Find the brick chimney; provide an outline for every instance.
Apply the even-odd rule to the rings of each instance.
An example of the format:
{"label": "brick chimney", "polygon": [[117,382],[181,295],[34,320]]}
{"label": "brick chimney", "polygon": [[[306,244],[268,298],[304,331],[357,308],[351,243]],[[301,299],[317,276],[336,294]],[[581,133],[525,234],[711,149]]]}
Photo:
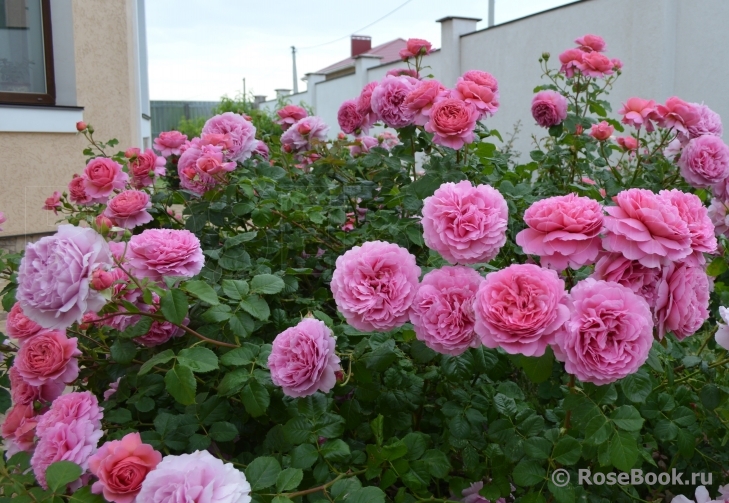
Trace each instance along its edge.
{"label": "brick chimney", "polygon": [[367,36],[351,35],[351,57],[355,57],[361,54],[368,52],[372,48],[371,41],[371,37]]}

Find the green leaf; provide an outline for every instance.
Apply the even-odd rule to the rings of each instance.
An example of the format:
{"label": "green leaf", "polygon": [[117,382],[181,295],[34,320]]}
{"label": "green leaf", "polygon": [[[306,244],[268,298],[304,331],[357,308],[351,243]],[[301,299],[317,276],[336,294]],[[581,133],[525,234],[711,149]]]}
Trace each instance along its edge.
{"label": "green leaf", "polygon": [[108,411],[104,411],[104,419],[109,422],[119,424],[123,424],[131,421],[132,417],[131,413],[128,409],[124,408],[119,408]]}
{"label": "green leaf", "polygon": [[595,445],[599,445],[608,440],[612,430],[610,424],[606,418],[600,413],[591,419],[587,424],[585,428],[585,441]]}
{"label": "green leaf", "polygon": [[264,321],[268,319],[270,315],[270,310],[266,301],[262,298],[256,295],[252,295],[240,301],[240,307],[252,316],[260,320]]}
{"label": "green leaf", "polygon": [[148,333],[151,327],[154,320],[151,318],[146,316],[142,316],[139,321],[135,324],[129,327],[119,334],[119,337],[126,338],[133,338],[142,336]]}
{"label": "green leaf", "polygon": [[276,480],[276,488],[278,492],[288,491],[297,488],[303,479],[303,473],[301,469],[295,468],[286,468],[279,473]]}
{"label": "green leaf", "polygon": [[428,437],[424,434],[420,432],[410,432],[402,438],[402,441],[407,447],[406,459],[411,460],[419,459],[425,452],[427,448]]}
{"label": "green leaf", "polygon": [[218,358],[214,352],[207,348],[198,346],[191,348],[186,348],[181,350],[178,355],[178,360],[179,364],[189,367],[193,372],[198,372],[203,373],[218,369]]}
{"label": "green leaf", "polygon": [[446,477],[451,467],[450,463],[445,453],[439,450],[431,449],[426,451],[421,460],[426,464],[429,472],[434,478],[442,478]]}
{"label": "green leaf", "polygon": [[91,492],[91,486],[84,486],[72,494],[68,499],[68,503],[106,503],[106,501],[101,495],[93,494]]}
{"label": "green leaf", "polygon": [[640,431],[643,425],[644,421],[639,412],[634,406],[627,405],[616,408],[611,415],[611,419],[616,426],[621,429],[627,431]]}
{"label": "green leaf", "polygon": [[252,232],[247,232],[236,235],[225,240],[224,249],[229,249],[241,245],[242,243],[250,241],[256,238],[258,232],[254,231],[250,231]]}
{"label": "green leaf", "polygon": [[249,294],[249,286],[247,282],[243,280],[236,280],[224,279],[222,285],[223,293],[228,297],[235,300],[240,300]]}
{"label": "green leaf", "polygon": [[385,503],[385,493],[380,488],[372,486],[367,486],[355,490],[350,493],[346,500],[347,503]]}
{"label": "green leaf", "polygon": [[710,263],[706,269],[707,275],[714,277],[720,276],[722,274],[727,271],[728,267],[726,259],[723,257],[717,257]]}
{"label": "green leaf", "polygon": [[116,339],[110,348],[111,358],[118,363],[124,365],[131,363],[135,356],[137,351],[137,346],[129,340],[123,339]]}
{"label": "green leaf", "polygon": [[710,410],[714,410],[716,408],[721,404],[724,393],[714,384],[707,384],[701,389],[700,394],[701,401],[704,406],[705,407]]}
{"label": "green leaf", "polygon": [[199,280],[189,281],[182,285],[186,291],[195,297],[211,305],[219,305],[219,300],[217,294],[215,291],[207,282]]}
{"label": "green leaf", "polygon": [[58,461],[49,465],[46,471],[46,479],[49,489],[57,493],[68,484],[78,479],[82,475],[83,469],[78,465],[69,461]]}
{"label": "green leaf", "polygon": [[228,327],[234,334],[240,337],[246,337],[254,331],[255,326],[254,321],[249,314],[239,311],[228,319]]}
{"label": "green leaf", "polygon": [[524,450],[527,456],[533,459],[544,460],[548,459],[552,450],[552,443],[543,437],[534,436],[525,440],[523,444]]}
{"label": "green leaf", "polygon": [[209,431],[209,435],[216,441],[225,442],[232,441],[239,433],[236,427],[232,424],[228,422],[223,421],[213,423]]}
{"label": "green leaf", "polygon": [[272,503],[294,503],[292,500],[284,496],[278,495],[280,496],[275,496],[271,502]]}
{"label": "green leaf", "polygon": [[636,373],[627,376],[620,381],[621,387],[627,398],[633,402],[638,403],[643,403],[650,394],[652,390],[652,384],[649,375],[642,369]]}
{"label": "green leaf", "polygon": [[530,380],[535,383],[540,383],[546,381],[551,376],[553,367],[554,357],[552,350],[548,347],[544,355],[537,358],[522,356],[521,365]]}
{"label": "green leaf", "polygon": [[639,454],[636,441],[629,432],[617,431],[610,440],[609,449],[610,462],[617,468],[622,471],[627,472],[634,466],[638,458]]}
{"label": "green leaf", "polygon": [[180,403],[184,405],[191,405],[195,403],[196,389],[196,382],[192,370],[186,366],[181,365],[177,365],[167,372],[164,379],[167,391]]}
{"label": "green leaf", "polygon": [[270,397],[267,389],[255,380],[250,380],[243,389],[241,396],[246,411],[253,417],[264,415],[270,403]]}
{"label": "green leaf", "polygon": [[165,363],[175,358],[174,350],[168,349],[164,351],[155,355],[144,363],[140,368],[138,375],[141,376],[149,372],[154,366]]}
{"label": "green leaf", "polygon": [[524,487],[532,486],[544,481],[546,474],[544,467],[537,461],[533,460],[523,460],[514,468],[513,475],[514,484]]}
{"label": "green leaf", "polygon": [[231,396],[239,392],[251,377],[250,373],[248,369],[237,369],[233,371],[226,373],[217,388],[219,395],[224,397],[227,396]]}
{"label": "green leaf", "polygon": [[308,469],[315,463],[319,456],[317,449],[312,444],[302,444],[293,449],[290,453],[291,461],[291,466],[295,468]]}
{"label": "green leaf", "polygon": [[563,465],[573,465],[580,459],[581,453],[581,447],[580,442],[570,436],[563,436],[557,443],[552,454],[554,460]]}
{"label": "green leaf", "polygon": [[182,325],[187,314],[188,306],[187,296],[180,289],[173,289],[166,292],[162,297],[160,301],[160,310],[167,320],[178,325]]}
{"label": "green leaf", "polygon": [[350,446],[340,439],[334,439],[326,441],[321,448],[321,453],[325,459],[335,462],[344,462],[350,457]]}
{"label": "green leaf", "polygon": [[223,322],[231,318],[231,307],[225,304],[219,304],[219,305],[210,307],[201,317],[205,322],[215,324]]}
{"label": "green leaf", "polygon": [[245,470],[246,479],[250,482],[252,490],[260,490],[271,486],[275,484],[280,473],[281,469],[279,462],[273,457],[258,457],[251,462]]}
{"label": "green leaf", "polygon": [[284,289],[285,285],[284,281],[280,277],[270,274],[262,274],[254,277],[250,283],[251,291],[255,293],[266,294],[275,294]]}
{"label": "green leaf", "polygon": [[240,366],[250,364],[255,358],[258,353],[259,347],[252,344],[246,343],[241,347],[233,349],[224,354],[220,359],[221,363],[228,366]]}

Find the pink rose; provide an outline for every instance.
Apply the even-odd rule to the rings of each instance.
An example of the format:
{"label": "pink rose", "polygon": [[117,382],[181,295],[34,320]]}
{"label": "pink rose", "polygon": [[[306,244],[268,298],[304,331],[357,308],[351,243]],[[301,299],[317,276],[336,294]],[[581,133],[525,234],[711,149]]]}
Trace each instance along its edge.
{"label": "pink rose", "polygon": [[498,94],[486,86],[482,86],[474,82],[459,78],[456,84],[455,90],[451,92],[451,97],[459,99],[476,107],[480,113],[479,118],[490,116],[495,114],[499,107]]}
{"label": "pink rose", "polygon": [[338,118],[338,122],[343,132],[349,134],[353,134],[362,127],[363,118],[357,111],[357,100],[347,100],[340,106],[337,117]]}
{"label": "pink rose", "polygon": [[637,261],[632,261],[617,253],[604,253],[595,265],[595,269],[591,277],[597,280],[602,280],[617,283],[631,289],[635,293],[641,296],[651,308],[655,307],[661,273],[661,268],[649,268],[644,266]]}
{"label": "pink rose", "polygon": [[39,401],[48,403],[52,402],[62,394],[66,386],[63,382],[55,381],[46,381],[42,386],[34,386],[26,382],[20,374],[17,368],[13,366],[8,371],[10,383],[11,396],[13,404],[31,404],[35,401]]}
{"label": "pink rose", "polygon": [[370,136],[361,136],[354,139],[354,141],[352,145],[348,147],[352,157],[356,157],[368,153],[372,147],[378,146],[379,141],[375,138]]}
{"label": "pink rose", "polygon": [[180,186],[184,189],[198,195],[202,195],[209,190],[219,184],[219,181],[214,177],[206,173],[198,168],[197,162],[203,155],[202,147],[191,146],[182,153],[178,162],[177,167],[178,175],[180,179]]}
{"label": "pink rose", "polygon": [[719,307],[719,311],[721,319],[725,323],[717,323],[717,330],[715,336],[716,343],[721,347],[729,350],[729,310],[725,307]]}
{"label": "pink rose", "polygon": [[78,132],[81,132],[87,129],[87,124],[85,123],[86,122],[80,121],[76,123],[76,128]]}
{"label": "pink rose", "polygon": [[35,444],[34,438],[38,417],[36,414],[32,403],[23,404],[17,403],[7,412],[0,429],[0,434],[5,441],[5,447],[6,455],[9,457],[20,451],[32,452]]}
{"label": "pink rose", "polygon": [[394,68],[386,72],[386,75],[397,76],[408,76],[417,79],[421,79],[416,69],[400,68]]}
{"label": "pink rose", "polygon": [[[185,334],[185,330],[170,322],[155,320],[152,324],[148,332],[144,335],[133,339],[134,341],[147,347],[154,347],[165,343],[174,337],[180,337]],[[159,308],[159,297],[155,296],[153,305],[147,307],[146,311],[153,313],[157,312]],[[181,324],[186,327],[190,320],[186,317]]]}
{"label": "pink rose", "polygon": [[416,86],[407,96],[405,100],[405,107],[414,114],[413,119],[413,123],[417,125],[423,126],[428,122],[431,108],[435,102],[447,96],[447,89],[439,82],[435,80],[427,80],[419,82]]}
{"label": "pink rose", "polygon": [[715,235],[724,235],[729,237],[729,217],[726,204],[720,200],[713,198],[709,207],[707,213],[715,228]]}
{"label": "pink rose", "polygon": [[597,35],[587,34],[575,40],[575,43],[579,45],[581,50],[588,52],[604,52],[606,49],[606,44],[603,38]]}
{"label": "pink rose", "polygon": [[277,111],[279,119],[277,122],[282,128],[285,131],[296,122],[308,116],[307,111],[302,107],[295,105],[287,105]]}
{"label": "pink rose", "polygon": [[264,141],[258,140],[254,149],[253,154],[257,155],[264,159],[264,160],[268,160],[270,156],[270,151],[268,147]]}
{"label": "pink rose", "polygon": [[231,112],[225,112],[225,113],[215,116],[208,120],[203,127],[202,134],[227,134],[232,143],[227,149],[226,153],[228,158],[233,162],[244,161],[250,157],[256,145],[256,138],[255,140],[256,129],[250,121],[238,114]]}
{"label": "pink rose", "polygon": [[166,173],[166,162],[165,157],[157,156],[152,149],[146,149],[145,153],[138,153],[129,163],[129,170],[132,176],[131,184],[137,189],[153,185],[155,176],[164,176]]}
{"label": "pink rose", "polygon": [[699,118],[697,122],[688,127],[688,134],[689,138],[694,138],[706,135],[722,136],[723,130],[721,118],[719,114],[713,111],[707,106],[703,104],[698,104],[694,103],[693,106],[698,113]]}
{"label": "pink rose", "polygon": [[25,315],[19,302],[16,302],[11,309],[7,316],[6,325],[7,334],[10,338],[17,339],[22,343],[25,340],[39,333],[43,328]]}
{"label": "pink rose", "polygon": [[538,125],[546,128],[560,124],[566,118],[568,105],[566,98],[556,91],[548,90],[537,92],[532,101],[531,112]]}
{"label": "pink rose", "polygon": [[418,339],[424,342],[430,348],[440,353],[456,356],[461,354],[471,347],[478,347],[480,342],[474,330],[475,321],[473,303],[476,293],[483,278],[475,270],[462,266],[454,266],[433,270],[424,276],[411,307],[410,318]]}
{"label": "pink rose", "polygon": [[67,338],[63,331],[49,330],[37,334],[24,342],[21,346],[14,362],[14,366],[24,381],[33,386],[41,386],[50,381],[57,381],[65,383],[70,383],[78,377],[79,369],[76,357],[83,354],[77,349],[77,338]]}
{"label": "pink rose", "polygon": [[517,234],[516,242],[528,254],[539,255],[541,266],[561,270],[570,267],[574,269],[593,263],[601,248],[600,233],[603,227],[603,215],[602,206],[595,200],[572,193],[564,196],[556,196],[535,202],[525,211],[524,220],[528,227]]}
{"label": "pink rose", "polygon": [[321,321],[311,318],[304,318],[301,322],[277,335],[273,342],[272,349],[268,359],[268,365],[271,372],[271,378],[274,384],[281,387],[285,395],[298,398],[311,395],[318,391],[328,393],[336,383],[335,371],[340,370],[340,359],[335,353],[335,340],[331,330]]}
{"label": "pink rose", "polygon": [[115,381],[111,383],[110,382],[109,388],[105,391],[103,395],[104,401],[108,401],[118,390],[119,382],[120,384],[121,377],[120,377]]}
{"label": "pink rose", "polygon": [[664,268],[658,290],[655,311],[658,327],[658,335],[661,340],[669,330],[680,340],[694,334],[710,316],[708,311],[709,303],[710,285],[708,276],[702,267],[690,265],[686,263],[674,263]]}
{"label": "pink rose", "polygon": [[706,135],[691,139],[681,152],[678,164],[682,175],[689,184],[697,188],[708,188],[726,179],[729,175],[729,148],[718,136]]}
{"label": "pink rose", "polygon": [[630,135],[625,137],[617,137],[617,143],[627,151],[634,151],[638,149],[638,140]]}
{"label": "pink rose", "polygon": [[62,206],[60,201],[61,193],[57,191],[54,191],[53,195],[45,199],[44,206],[41,208],[44,210],[53,211],[57,215],[59,210]]}
{"label": "pink rose", "polygon": [[508,220],[508,205],[502,195],[495,189],[488,185],[479,185],[475,187],[466,179],[456,184],[450,182],[442,184],[432,195],[423,201],[422,222],[425,245],[438,252],[450,263],[469,264],[492,261],[506,241],[506,231]]}
{"label": "pink rose", "polygon": [[652,100],[646,100],[636,97],[632,97],[626,101],[618,112],[618,114],[623,115],[621,122],[632,126],[639,130],[645,124],[647,132],[652,132],[654,128],[652,120],[657,120],[656,103]]}
{"label": "pink rose", "polygon": [[236,162],[225,162],[224,159],[223,149],[219,146],[209,145],[204,145],[200,147],[201,154],[195,162],[196,167],[200,173],[201,172],[212,177],[217,177],[225,173],[233,171],[236,169]]}
{"label": "pink rose", "polygon": [[417,80],[406,76],[397,77],[391,76],[385,76],[374,89],[371,96],[371,107],[373,112],[388,126],[394,128],[400,128],[411,124],[415,114],[407,108],[405,102],[407,97],[414,89],[418,82]]}
{"label": "pink rose", "polygon": [[629,260],[637,260],[646,267],[657,267],[681,260],[691,254],[691,236],[686,222],[682,219],[678,209],[669,202],[648,190],[635,188],[622,191],[613,198],[617,206],[604,207],[608,215],[604,219],[607,232],[602,245],[609,251],[622,253]]}
{"label": "pink rose", "polygon": [[664,105],[659,105],[655,108],[658,115],[657,120],[660,126],[666,128],[672,128],[683,133],[688,134],[688,128],[695,126],[700,122],[700,113],[696,106],[686,102],[675,96],[668,99]]}
{"label": "pink rose", "polygon": [[696,265],[705,265],[704,253],[715,254],[717,250],[717,242],[714,232],[714,226],[703,203],[699,197],[694,194],[683,192],[677,189],[659,191],[659,196],[670,202],[673,206],[677,208],[680,216],[687,224],[691,240],[691,247],[694,252],[683,261]]}
{"label": "pink rose", "polygon": [[406,48],[400,50],[398,54],[403,61],[406,61],[410,58],[416,56]]}
{"label": "pink rose", "polygon": [[300,154],[313,149],[317,143],[323,143],[327,141],[327,135],[329,128],[319,116],[309,116],[297,122],[282,135],[280,140],[283,147],[290,147],[285,151]]}
{"label": "pink rose", "polygon": [[98,157],[93,159],[87,164],[83,174],[85,190],[89,197],[93,198],[93,202],[100,203],[104,203],[110,194],[115,190],[123,190],[129,179],[128,175],[122,171],[122,166],[111,159],[102,157]]}
{"label": "pink rose", "polygon": [[623,66],[623,64],[621,60],[617,58],[613,58],[612,57],[611,62],[613,66],[613,70],[616,71],[621,70]]}
{"label": "pink rose", "polygon": [[[2,224],[6,222],[7,221],[6,217],[3,212],[0,212],[0,224]],[[2,231],[2,228],[0,228],[0,231]]]}
{"label": "pink rose", "polygon": [[78,420],[91,423],[96,428],[100,428],[103,416],[102,412],[103,408],[99,407],[98,400],[92,393],[88,391],[82,392],[74,392],[63,395],[55,400],[48,411],[41,416],[38,421],[37,432],[38,436],[43,436],[49,430],[62,423],[69,424],[74,421]]}
{"label": "pink rose", "polygon": [[147,229],[140,234],[132,236],[129,242],[127,257],[137,276],[150,278],[156,281],[160,281],[165,277],[180,277],[191,278],[200,272],[204,264],[204,258],[198,238],[188,230],[152,229]]}
{"label": "pink rose", "polygon": [[99,479],[92,487],[92,493],[97,494],[102,494],[107,501],[118,503],[134,503],[147,474],[156,468],[162,460],[162,455],[150,445],[143,443],[139,432],[133,432],[126,435],[120,440],[109,441],[103,444],[96,453],[89,458],[89,471]]}
{"label": "pink rose", "polygon": [[154,147],[162,156],[167,157],[171,155],[176,155],[178,156],[182,154],[181,148],[187,140],[187,136],[177,131],[161,132],[158,137],[154,141]]}
{"label": "pink rose", "polygon": [[423,39],[413,38],[407,39],[406,46],[407,50],[414,56],[421,56],[430,54],[432,47],[431,43]]}
{"label": "pink rose", "polygon": [[484,345],[490,348],[501,348],[509,354],[522,354],[528,356],[542,356],[548,345],[553,343],[555,334],[569,317],[569,307],[564,281],[559,278],[556,271],[542,268],[532,264],[515,264],[499,271],[489,273],[481,284],[475,298],[473,306],[475,313],[475,330]]}
{"label": "pink rose", "polygon": [[[461,501],[461,503],[491,503],[491,502],[479,494],[479,490],[483,489],[484,484],[483,481],[478,481],[470,484],[470,486],[462,491],[462,496],[464,497]],[[506,498],[501,497],[493,503],[506,503]],[[512,484],[512,491],[514,490],[514,486]]]}
{"label": "pink rose", "polygon": [[597,52],[590,52],[584,54],[581,61],[575,63],[575,66],[579,69],[582,74],[590,77],[599,78],[607,76],[614,73],[612,61],[601,53]]}
{"label": "pink rose", "polygon": [[599,141],[605,141],[610,138],[614,131],[614,127],[606,121],[601,121],[600,123],[592,125],[589,134],[594,138]]}
{"label": "pink rose", "polygon": [[478,70],[469,70],[462,75],[461,79],[465,81],[470,81],[482,86],[488,87],[498,98],[498,83],[495,77],[493,77],[490,73]]}
{"label": "pink rose", "polygon": [[364,86],[359,97],[357,99],[357,111],[363,118],[362,128],[367,128],[367,130],[376,122],[380,119],[377,114],[372,111],[371,100],[373,90],[379,85],[378,82],[370,82]]}
{"label": "pink rose", "polygon": [[70,200],[76,204],[83,205],[93,204],[93,199],[87,194],[85,186],[85,178],[74,174],[72,179],[69,183],[68,187]]}
{"label": "pink rose", "polygon": [[400,144],[397,134],[387,131],[378,134],[377,139],[380,145],[379,146],[389,151],[396,146]]}
{"label": "pink rose", "polygon": [[89,288],[89,283],[93,270],[99,267],[110,268],[113,262],[109,247],[105,240],[92,229],[77,227],[70,225],[60,225],[55,235],[42,238],[37,242],[27,244],[25,255],[21,261],[18,273],[18,288],[16,296],[26,316],[45,328],[64,329],[76,322],[80,322],[84,314],[89,311],[98,312],[106,303],[103,295]]}
{"label": "pink rose", "polygon": [[560,72],[564,74],[568,78],[573,78],[576,69],[579,70],[578,65],[581,65],[585,52],[577,48],[573,48],[565,51],[558,56],[561,63]]}
{"label": "pink rose", "polygon": [[425,125],[425,131],[435,134],[432,142],[455,149],[460,149],[467,143],[472,143],[475,139],[474,132],[479,115],[478,108],[459,99],[447,98],[437,102],[431,107],[429,120]]}
{"label": "pink rose", "polygon": [[113,221],[117,225],[124,228],[129,229],[145,224],[153,220],[152,216],[147,212],[152,206],[149,195],[145,192],[136,190],[127,190],[117,195],[110,200],[103,214]]}
{"label": "pink rose", "polygon": [[611,383],[636,372],[647,359],[653,340],[653,324],[650,310],[645,300],[626,287],[616,283],[587,278],[581,281],[572,289],[570,296],[573,307],[571,315],[561,331],[557,333],[553,347],[557,359],[565,363],[565,370],[582,381],[602,385]]}
{"label": "pink rose", "polygon": [[114,281],[114,276],[109,272],[102,269],[97,269],[92,273],[92,277],[90,283],[91,288],[100,291],[105,290],[111,287]]}
{"label": "pink rose", "polygon": [[400,326],[408,321],[410,308],[416,293],[421,269],[416,265],[415,257],[406,250],[395,244],[378,241],[371,241],[354,247],[337,258],[330,287],[339,312],[347,319],[348,324],[361,331],[388,331]]}

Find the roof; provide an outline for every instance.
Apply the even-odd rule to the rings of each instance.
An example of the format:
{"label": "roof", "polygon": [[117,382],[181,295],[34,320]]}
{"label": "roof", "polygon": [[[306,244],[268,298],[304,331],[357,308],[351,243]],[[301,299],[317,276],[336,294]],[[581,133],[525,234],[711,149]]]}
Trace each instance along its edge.
{"label": "roof", "polygon": [[[399,55],[400,50],[406,48],[407,42],[403,38],[398,38],[377,46],[362,54],[362,55],[381,56],[380,64],[385,64],[396,61],[401,59]],[[322,69],[311,73],[326,75],[349,67],[353,67],[355,63],[355,58],[349,57]]]}

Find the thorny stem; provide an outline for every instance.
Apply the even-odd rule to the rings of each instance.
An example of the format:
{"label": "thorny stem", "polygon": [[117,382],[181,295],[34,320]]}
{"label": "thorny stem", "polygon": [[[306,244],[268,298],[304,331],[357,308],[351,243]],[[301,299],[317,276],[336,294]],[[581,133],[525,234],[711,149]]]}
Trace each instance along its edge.
{"label": "thorny stem", "polygon": [[[291,499],[297,497],[315,493],[320,491],[324,491],[335,483],[343,478],[347,477],[356,476],[365,473],[365,469],[353,472],[349,471],[345,473],[342,473],[330,481],[324,484],[312,488],[291,493],[284,493],[281,495]],[[275,495],[268,494],[264,496],[277,496]]]}
{"label": "thorny stem", "polygon": [[[568,410],[565,415],[565,420],[564,424],[565,430],[569,430],[570,426],[571,414],[571,410]],[[575,376],[571,374],[570,379],[568,386],[571,394],[573,392],[575,384]]]}

